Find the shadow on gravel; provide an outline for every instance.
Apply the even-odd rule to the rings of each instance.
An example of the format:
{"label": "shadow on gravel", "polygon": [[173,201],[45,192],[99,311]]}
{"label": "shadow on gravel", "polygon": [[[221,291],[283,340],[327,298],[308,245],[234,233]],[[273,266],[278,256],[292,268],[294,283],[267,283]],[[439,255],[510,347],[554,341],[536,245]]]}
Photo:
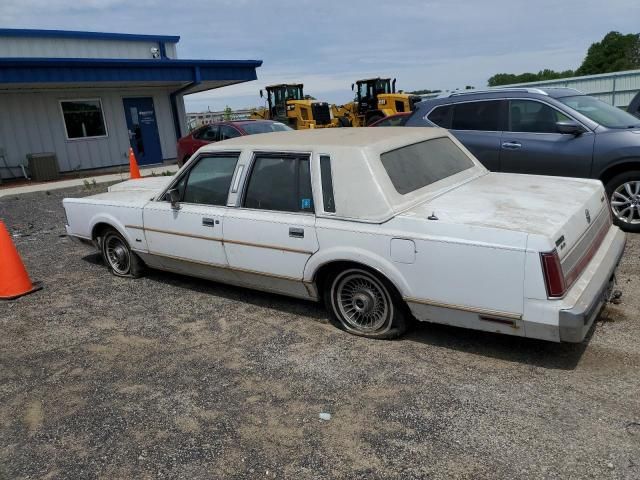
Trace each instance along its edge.
{"label": "shadow on gravel", "polygon": [[[437,324],[414,321],[412,329],[398,341],[411,341],[444,348],[550,369],[569,370],[575,369],[589,343],[595,329],[593,326],[586,338],[581,344],[556,343],[472,330]],[[307,316],[321,323],[328,323],[327,315],[322,305],[316,303],[276,294],[263,292],[169,272],[147,269],[143,278],[177,288],[176,295],[180,295],[179,289],[251,304],[255,306],[274,309],[291,314]],[[96,253],[84,256],[83,261],[96,265],[104,265],[101,256]]]}
{"label": "shadow on gravel", "polygon": [[[152,281],[195,292],[251,304],[259,307],[272,308],[296,315],[305,315],[323,323],[328,323],[326,313],[320,304],[274,293],[264,292],[257,290],[220,283],[210,280],[146,268],[144,274],[144,278]],[[82,260],[95,265],[104,265],[101,254],[95,253],[84,256]]]}
{"label": "shadow on gravel", "polygon": [[444,348],[466,352],[512,362],[516,362],[549,369],[570,370],[575,369],[590,341],[594,330],[593,326],[584,342],[577,344],[548,342],[544,341],[466,329],[444,325],[419,322],[415,322],[414,328],[403,339]]}

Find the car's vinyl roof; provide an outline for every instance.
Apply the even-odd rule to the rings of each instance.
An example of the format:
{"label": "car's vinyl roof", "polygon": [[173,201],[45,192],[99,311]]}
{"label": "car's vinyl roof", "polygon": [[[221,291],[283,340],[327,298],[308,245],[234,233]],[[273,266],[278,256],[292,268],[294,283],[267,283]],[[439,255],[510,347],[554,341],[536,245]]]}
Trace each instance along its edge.
{"label": "car's vinyl roof", "polygon": [[266,147],[280,147],[297,148],[303,150],[324,146],[345,147],[373,147],[406,142],[406,144],[414,143],[439,137],[446,136],[446,131],[440,128],[420,127],[385,128],[366,127],[354,128],[333,128],[298,130],[282,132],[276,132],[259,135],[238,137],[213,144],[205,148],[214,149],[216,145],[223,147],[231,146]]}

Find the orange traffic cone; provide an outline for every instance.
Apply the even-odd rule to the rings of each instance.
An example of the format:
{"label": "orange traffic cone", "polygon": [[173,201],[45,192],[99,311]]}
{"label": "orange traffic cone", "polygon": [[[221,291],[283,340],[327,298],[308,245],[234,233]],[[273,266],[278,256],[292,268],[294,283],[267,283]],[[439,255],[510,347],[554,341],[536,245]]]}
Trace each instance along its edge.
{"label": "orange traffic cone", "polygon": [[141,178],[140,172],[137,163],[135,156],[135,155],[132,148],[130,148],[129,151],[130,174],[130,179],[136,179]]}
{"label": "orange traffic cone", "polygon": [[5,300],[11,300],[38,290],[42,287],[37,284],[32,283],[17,250],[14,245],[4,223],[0,220],[0,299]]}

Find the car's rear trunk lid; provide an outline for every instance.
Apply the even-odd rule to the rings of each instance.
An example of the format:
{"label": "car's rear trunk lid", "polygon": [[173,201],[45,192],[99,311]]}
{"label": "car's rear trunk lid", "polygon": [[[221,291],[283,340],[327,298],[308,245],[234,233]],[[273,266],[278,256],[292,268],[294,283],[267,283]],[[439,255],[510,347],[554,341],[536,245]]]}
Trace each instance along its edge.
{"label": "car's rear trunk lid", "polygon": [[512,230],[546,237],[557,250],[560,259],[567,270],[573,270],[596,241],[599,245],[599,234],[610,226],[611,222],[603,186],[599,181],[573,178],[495,173],[490,173],[468,182],[407,211],[402,215],[427,217],[434,214],[440,222]]}

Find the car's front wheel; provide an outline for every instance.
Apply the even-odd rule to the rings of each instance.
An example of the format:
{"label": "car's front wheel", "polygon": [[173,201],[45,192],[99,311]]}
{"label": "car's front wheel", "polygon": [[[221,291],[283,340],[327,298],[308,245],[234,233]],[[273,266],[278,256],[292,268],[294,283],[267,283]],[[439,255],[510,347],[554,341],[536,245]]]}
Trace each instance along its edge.
{"label": "car's front wheel", "polygon": [[124,277],[132,277],[136,278],[141,276],[143,271],[143,263],[137,255],[133,253],[125,239],[115,229],[109,228],[102,233],[100,240],[100,244],[102,256],[106,264],[114,275]]}
{"label": "car's front wheel", "polygon": [[398,337],[406,331],[407,326],[405,306],[399,296],[387,280],[364,268],[349,268],[332,275],[324,291],[325,303],[334,324],[350,333],[371,338],[386,339]]}
{"label": "car's front wheel", "polygon": [[640,170],[624,172],[617,175],[607,182],[606,186],[606,190],[609,197],[611,208],[614,218],[614,222],[622,229],[628,232],[640,233]]}

